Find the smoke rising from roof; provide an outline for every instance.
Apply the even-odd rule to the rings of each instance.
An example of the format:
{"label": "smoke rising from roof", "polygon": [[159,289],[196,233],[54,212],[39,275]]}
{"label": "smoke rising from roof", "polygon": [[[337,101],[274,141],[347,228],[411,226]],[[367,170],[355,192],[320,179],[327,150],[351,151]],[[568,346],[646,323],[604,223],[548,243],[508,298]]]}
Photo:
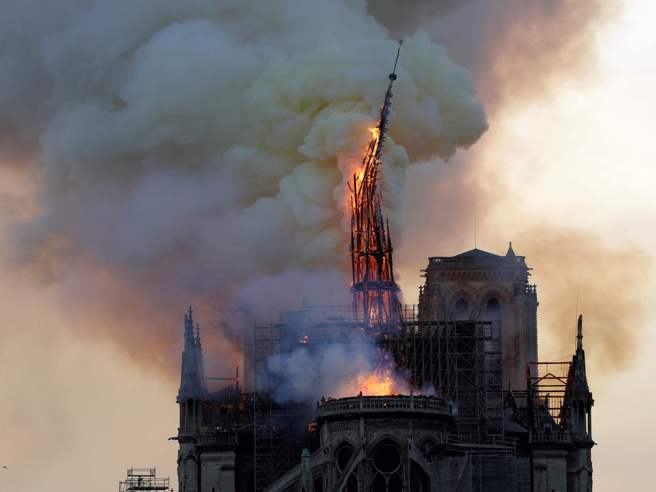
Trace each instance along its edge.
{"label": "smoke rising from roof", "polygon": [[468,4],[470,0],[413,0],[401,2],[394,0],[368,0],[368,10],[376,19],[389,29],[392,35],[399,39],[412,34],[420,29],[424,29],[432,24],[439,18],[452,11]]}
{"label": "smoke rising from roof", "polygon": [[[512,191],[482,159],[488,140],[452,165],[413,169],[410,174],[415,200],[406,201],[405,229],[413,239],[404,241],[400,229],[400,192],[408,163],[450,156],[458,146],[471,145],[486,128],[484,112],[467,74],[450,61],[444,49],[412,31],[420,26],[446,45],[456,60],[471,68],[494,120],[508,107],[534,97],[562,78],[575,79],[595,65],[590,46],[596,29],[616,3],[610,2],[533,1],[405,2],[402,17],[388,1],[371,1],[371,18],[361,2],[230,2],[98,2],[65,1],[56,8],[20,1],[0,21],[4,50],[0,56],[0,162],[18,169],[36,192],[36,201],[3,192],[3,201],[22,222],[13,225],[14,258],[44,280],[58,282],[63,303],[75,303],[79,323],[91,337],[94,315],[126,328],[103,332],[105,337],[131,352],[134,338],[160,341],[149,360],[175,369],[181,330],[178,311],[190,302],[200,305],[200,319],[212,319],[233,300],[260,305],[263,317],[303,296],[317,299],[327,293],[339,303],[345,264],[344,181],[358,161],[383,92],[395,45],[389,35],[410,35],[403,51],[384,170],[386,205],[392,216],[402,276],[414,278],[427,256],[463,248],[475,214],[482,223],[487,212],[512,202]],[[549,263],[547,250],[525,251],[555,303],[566,304],[576,295],[568,286],[552,289],[552,276],[539,265]],[[629,300],[638,298],[628,284],[620,293],[615,316],[630,323],[643,310]],[[207,338],[207,348],[227,355],[238,348]],[[611,277],[625,275],[630,263],[613,261]],[[543,302],[543,326],[557,324]],[[613,336],[602,338],[609,351],[615,345]],[[609,249],[600,241],[596,250],[601,258]],[[424,215],[426,199],[434,204],[428,217]],[[611,359],[625,365],[624,351]],[[429,250],[414,246],[422,236]],[[294,293],[280,286],[299,285]]]}
{"label": "smoke rising from roof", "polygon": [[[176,322],[171,335],[166,328],[188,302],[201,305],[200,319],[214,315],[237,297],[257,305],[257,299],[244,299],[261,279],[286,279],[295,272],[307,273],[307,282],[325,286],[315,272],[345,271],[347,235],[345,182],[359,163],[385,89],[397,42],[367,12],[363,2],[288,0],[269,2],[245,1],[83,2],[68,0],[48,18],[38,3],[20,2],[3,21],[5,49],[0,60],[2,74],[15,73],[0,82],[1,120],[9,133],[1,142],[26,141],[39,182],[36,213],[13,227],[15,258],[44,279],[59,282],[64,302],[74,302],[82,309],[117,318],[125,312],[131,326],[105,335],[121,344],[138,330],[145,339],[179,340],[180,328]],[[485,114],[467,72],[449,60],[444,49],[421,33],[407,38],[401,58],[382,183],[393,228],[400,229],[396,214],[406,166],[417,160],[451,156],[457,148],[472,145],[487,128]],[[15,148],[5,147],[2,155],[19,153]]]}
{"label": "smoke rising from roof", "polygon": [[[280,402],[303,402],[314,403],[322,396],[336,398],[356,395],[361,392],[365,395],[398,394],[408,394],[411,390],[407,382],[407,377],[396,370],[391,354],[381,351],[368,336],[355,336],[341,342],[323,343],[318,348],[298,347],[290,353],[273,355],[268,361],[268,369],[276,382],[272,392],[275,399]],[[426,394],[434,394],[433,388],[426,388]]]}

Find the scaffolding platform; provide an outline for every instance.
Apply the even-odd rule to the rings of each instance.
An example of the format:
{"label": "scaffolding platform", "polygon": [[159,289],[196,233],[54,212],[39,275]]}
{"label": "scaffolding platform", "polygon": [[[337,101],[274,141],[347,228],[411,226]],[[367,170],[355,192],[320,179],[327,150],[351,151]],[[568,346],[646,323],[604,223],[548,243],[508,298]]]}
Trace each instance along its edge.
{"label": "scaffolding platform", "polygon": [[157,477],[155,468],[131,468],[127,470],[127,476],[126,480],[119,482],[119,492],[144,491],[169,491],[169,478]]}

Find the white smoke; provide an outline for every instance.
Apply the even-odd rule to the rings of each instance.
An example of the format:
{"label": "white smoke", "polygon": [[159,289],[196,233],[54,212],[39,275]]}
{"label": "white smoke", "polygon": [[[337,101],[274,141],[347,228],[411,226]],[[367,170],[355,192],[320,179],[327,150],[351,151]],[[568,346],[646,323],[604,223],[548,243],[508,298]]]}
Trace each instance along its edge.
{"label": "white smoke", "polygon": [[[0,20],[0,130],[3,142],[26,141],[39,175],[39,214],[15,227],[16,247],[24,263],[38,266],[55,278],[82,275],[89,268],[107,271],[156,305],[179,309],[180,298],[219,303],[261,277],[286,279],[286,272],[345,271],[347,234],[345,182],[358,164],[383,96],[397,44],[366,11],[366,4],[358,0],[187,1],[163,0],[65,0],[52,7],[23,0],[12,2]],[[458,147],[472,145],[486,129],[485,113],[467,72],[450,61],[445,50],[420,33],[406,39],[400,59],[389,139],[386,144],[382,185],[396,238],[400,237],[397,212],[406,165],[435,156],[449,158]],[[93,285],[93,295],[102,298],[103,285]],[[5,155],[16,150],[4,145],[0,150]]]}
{"label": "white smoke", "polygon": [[272,393],[275,399],[280,402],[315,402],[323,396],[337,398],[356,395],[361,392],[365,395],[379,395],[381,389],[390,390],[382,393],[409,394],[411,390],[405,375],[398,371],[389,354],[376,347],[369,338],[362,336],[355,336],[342,342],[323,343],[316,348],[298,347],[290,353],[273,355],[268,361],[268,368],[275,381]]}

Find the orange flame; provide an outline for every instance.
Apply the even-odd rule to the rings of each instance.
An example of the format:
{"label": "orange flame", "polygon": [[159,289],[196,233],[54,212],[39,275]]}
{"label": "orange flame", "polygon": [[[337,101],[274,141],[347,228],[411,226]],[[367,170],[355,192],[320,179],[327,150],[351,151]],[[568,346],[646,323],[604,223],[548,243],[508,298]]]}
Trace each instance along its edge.
{"label": "orange flame", "polygon": [[[356,169],[355,173],[356,181],[356,185],[359,185],[364,180],[365,170],[364,166],[361,166]],[[377,127],[369,127],[368,130],[371,133],[372,139],[377,141],[379,139],[380,131]]]}
{"label": "orange flame", "polygon": [[402,391],[396,389],[396,383],[391,374],[387,371],[380,373],[373,373],[367,376],[359,376],[357,379],[357,384],[359,387],[359,391],[366,396],[384,396],[401,393]]}
{"label": "orange flame", "polygon": [[356,176],[356,182],[359,186],[359,183],[361,183],[364,177],[365,169],[366,168],[362,167],[357,171]]}
{"label": "orange flame", "polygon": [[365,396],[386,396],[398,394],[407,394],[411,391],[408,385],[399,374],[396,373],[390,361],[386,365],[378,367],[369,373],[358,375],[350,381],[346,382],[339,392],[339,397],[348,396],[352,396],[361,393]]}

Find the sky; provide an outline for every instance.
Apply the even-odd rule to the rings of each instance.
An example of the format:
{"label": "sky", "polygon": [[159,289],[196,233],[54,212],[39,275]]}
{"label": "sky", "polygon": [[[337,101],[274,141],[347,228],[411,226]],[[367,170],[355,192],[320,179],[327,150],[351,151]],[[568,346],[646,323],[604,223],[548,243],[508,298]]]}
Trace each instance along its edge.
{"label": "sky", "polygon": [[[533,224],[532,233],[540,235],[542,225],[556,224],[597,236],[605,248],[629,248],[641,259],[633,266],[648,272],[656,249],[656,200],[653,185],[656,175],[656,153],[651,136],[654,127],[656,59],[648,54],[656,48],[653,30],[656,8],[652,1],[638,0],[624,3],[619,11],[596,33],[591,54],[598,57],[596,66],[584,77],[571,78],[561,74],[550,90],[528,101],[521,99],[505,103],[491,116],[489,133],[471,150],[479,168],[501,176],[499,193],[506,195],[477,225],[477,247],[502,254],[511,239],[516,253],[526,255],[529,266],[535,266],[535,257],[526,252],[526,241],[517,240],[526,224]],[[611,280],[609,295],[628,288],[646,309],[643,323],[631,327],[640,337],[624,363],[614,367],[612,356],[595,362],[588,374],[595,400],[593,415],[593,438],[599,445],[593,449],[594,482],[596,491],[643,490],[650,488],[650,443],[656,435],[656,424],[653,419],[656,403],[649,395],[654,388],[652,376],[656,370],[656,308],[653,277],[650,273],[639,280],[620,276]],[[603,279],[603,271],[614,267],[601,261],[595,250],[578,262],[570,262],[566,255],[553,262],[549,271],[535,269],[533,279],[537,282],[541,304],[539,309],[540,355],[542,359],[563,359],[568,355],[549,338],[557,328],[545,322],[545,314],[551,310],[549,292],[539,288],[550,282],[550,276],[568,276],[557,267],[583,272],[591,264]],[[576,301],[586,321],[591,313],[585,296],[594,295],[594,285],[577,285],[572,281],[569,311],[572,349],[574,345]],[[595,352],[590,346],[600,326],[585,323],[585,340],[589,356]],[[408,272],[402,285],[405,292],[412,292],[418,283]],[[572,235],[571,248],[577,248],[578,235]],[[468,246],[474,245],[472,225]],[[613,260],[633,261],[624,255]],[[615,342],[620,346],[626,342],[619,337]],[[637,283],[636,290],[625,282]]]}
{"label": "sky", "polygon": [[[540,298],[540,357],[566,359],[573,348],[577,304],[586,321],[585,341],[591,361],[589,377],[595,400],[593,420],[595,487],[596,491],[643,490],[651,483],[649,468],[650,444],[656,436],[656,401],[646,396],[654,386],[650,376],[656,371],[656,308],[652,270],[656,239],[653,189],[655,154],[651,136],[656,99],[656,63],[652,28],[656,7],[648,0],[626,0],[592,33],[587,56],[596,62],[551,76],[548,89],[517,93],[516,97],[494,95],[473,72],[488,113],[489,130],[469,150],[460,150],[450,162],[428,162],[410,167],[402,195],[403,217],[409,217],[397,250],[397,263],[405,300],[412,303],[420,280],[417,273],[429,256],[454,254],[474,246],[474,219],[477,247],[503,254],[509,240],[533,267]],[[127,322],[124,316],[99,316],[70,295],[80,290],[57,282],[35,282],[34,272],[18,269],[11,261],[14,229],[2,227],[0,303],[5,318],[1,329],[0,364],[0,466],[0,490],[31,491],[82,489],[85,482],[95,490],[113,490],[128,466],[155,466],[175,483],[176,442],[168,441],[177,428],[176,379],[169,369],[178,365],[176,345],[159,352],[158,364],[142,365],[137,355],[157,351],[160,346],[141,334],[142,313],[129,311],[137,328],[118,339],[97,334],[118,331],[116,324]],[[30,215],[37,183],[30,172],[11,167],[2,170],[0,223],[9,224],[20,214]],[[631,320],[631,326],[617,334],[604,332],[605,303]],[[462,207],[458,225],[445,228],[444,216],[461,203],[448,187],[474,194]],[[161,316],[167,331],[175,334],[182,321]],[[93,305],[101,304],[113,290],[92,291]],[[118,296],[107,301],[117,310]],[[620,304],[610,301],[615,294],[623,299]]]}

